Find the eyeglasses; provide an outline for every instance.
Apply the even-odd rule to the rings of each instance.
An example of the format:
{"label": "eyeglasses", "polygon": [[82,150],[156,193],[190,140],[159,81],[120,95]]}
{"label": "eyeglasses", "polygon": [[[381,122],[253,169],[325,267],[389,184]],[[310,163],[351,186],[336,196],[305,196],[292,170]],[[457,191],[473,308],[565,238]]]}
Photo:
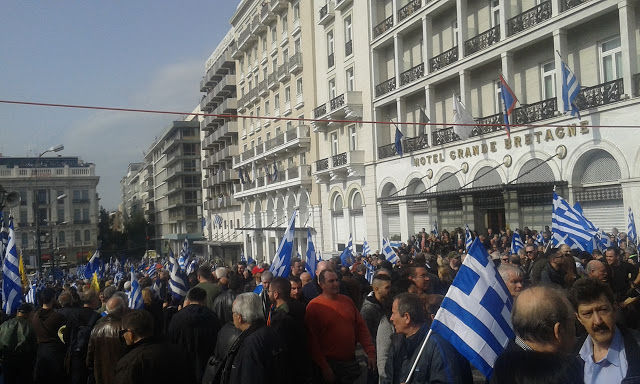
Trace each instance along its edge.
{"label": "eyeglasses", "polygon": [[533,254],[536,252],[532,250],[533,251],[526,251],[526,254]]}

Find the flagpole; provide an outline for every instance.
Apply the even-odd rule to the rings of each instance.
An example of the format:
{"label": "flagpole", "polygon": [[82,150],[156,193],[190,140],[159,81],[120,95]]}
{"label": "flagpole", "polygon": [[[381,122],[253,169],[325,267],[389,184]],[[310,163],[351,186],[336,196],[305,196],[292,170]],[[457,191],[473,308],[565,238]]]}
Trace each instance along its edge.
{"label": "flagpole", "polygon": [[429,329],[428,333],[423,342],[417,356],[405,381],[404,380],[404,384],[409,384],[413,374],[415,370],[425,347],[432,332],[432,329]]}

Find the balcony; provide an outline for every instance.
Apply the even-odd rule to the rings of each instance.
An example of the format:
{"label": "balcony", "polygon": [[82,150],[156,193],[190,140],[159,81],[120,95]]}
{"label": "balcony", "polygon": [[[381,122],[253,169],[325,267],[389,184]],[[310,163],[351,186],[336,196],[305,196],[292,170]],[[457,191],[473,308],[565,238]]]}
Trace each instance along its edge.
{"label": "balcony", "polygon": [[304,100],[303,95],[302,93],[298,93],[296,96],[296,103],[294,107],[297,109],[298,109],[302,108],[304,104]]}
{"label": "balcony", "polygon": [[350,151],[336,155],[335,155],[330,158],[320,160],[316,162],[316,170],[314,174],[318,182],[327,182],[337,180],[346,180],[352,177],[362,177],[364,174],[364,151]]}
{"label": "balcony", "polygon": [[265,32],[266,32],[267,28],[266,24],[262,22],[261,15],[256,15],[252,21],[251,26],[252,32],[257,34],[261,34]]}
{"label": "balcony", "polygon": [[208,159],[212,159],[213,164],[219,163],[223,163],[231,161],[231,159],[238,151],[238,145],[227,145],[227,146],[211,155]]}
{"label": "balcony", "polygon": [[303,67],[302,57],[302,53],[300,52],[296,52],[289,60],[289,69],[290,73],[295,74],[296,74],[302,71]]}
{"label": "balcony", "polygon": [[492,45],[500,41],[500,26],[498,25],[466,41],[464,45],[465,52],[465,56],[467,56],[480,51],[486,49]]}
{"label": "balcony", "polygon": [[335,16],[335,3],[331,1],[328,1],[324,6],[320,8],[319,13],[319,19],[318,24],[324,26],[334,20]]}
{"label": "balcony", "polygon": [[279,86],[279,82],[277,78],[277,72],[278,71],[274,70],[275,71],[268,75],[268,87],[270,90],[274,90],[278,88]]}
{"label": "balcony", "polygon": [[551,1],[546,1],[534,7],[512,18],[507,21],[507,36],[511,36],[534,26],[542,22],[551,18],[552,10]]}
{"label": "balcony", "polygon": [[219,125],[217,129],[209,136],[214,143],[218,143],[229,140],[233,137],[238,135],[238,126],[237,121],[227,121],[220,125]]}
{"label": "balcony", "polygon": [[[324,122],[320,121],[313,122],[314,130],[323,129],[333,124],[330,120],[345,120],[343,119],[358,120],[363,118],[363,110],[362,95],[361,91],[351,91],[340,95],[329,101],[330,102],[315,109],[314,114],[315,118],[329,121]],[[316,113],[321,113],[325,112],[321,115],[316,115]]]}
{"label": "balcony", "polygon": [[582,88],[579,95],[576,100],[576,104],[580,110],[584,110],[604,105],[623,100],[624,90],[623,79],[621,78],[594,86]]}
{"label": "balcony", "polygon": [[397,11],[398,21],[399,22],[400,22],[408,18],[412,15],[416,13],[422,6],[422,0],[412,0],[406,5]]}
{"label": "balcony", "polygon": [[220,170],[215,174],[211,176],[210,177],[214,183],[214,185],[218,185],[228,183],[234,183],[237,178],[234,178],[234,173],[236,177],[237,176],[237,172],[233,172],[230,170]]}
{"label": "balcony", "polygon": [[269,89],[267,86],[267,79],[265,79],[261,81],[258,86],[258,93],[260,97],[264,97],[268,95],[269,93]]}
{"label": "balcony", "polygon": [[228,97],[236,88],[236,76],[230,74],[225,76],[216,84],[211,92],[212,93],[217,96],[224,96]]}
{"label": "balcony", "polygon": [[285,48],[289,41],[288,30],[285,30],[283,31],[282,32],[280,44],[280,47]]}
{"label": "balcony", "polygon": [[298,18],[293,21],[293,28],[290,35],[295,36],[302,31],[301,30],[300,18]]}
{"label": "balcony", "polygon": [[561,8],[562,12],[566,11],[572,8],[587,2],[590,0],[561,0]]}
{"label": "balcony", "polygon": [[278,13],[284,11],[288,9],[288,6],[287,1],[283,0],[271,0],[271,10],[276,13]]}
{"label": "balcony", "polygon": [[291,75],[289,71],[289,63],[284,63],[278,67],[277,76],[278,81],[283,82],[288,81]]}
{"label": "balcony", "polygon": [[420,63],[412,68],[400,74],[400,87],[413,82],[421,78],[425,75],[424,68],[424,63]]}
{"label": "balcony", "polygon": [[260,13],[260,22],[265,25],[269,25],[273,22],[277,20],[277,19],[276,15],[272,12],[271,13],[271,8],[269,4],[267,2],[263,2],[262,7]]}
{"label": "balcony", "polygon": [[251,30],[248,27],[239,33],[237,40],[237,45],[239,54],[235,55],[239,58],[242,54],[242,51],[246,49],[249,38],[251,34]]}
{"label": "balcony", "polygon": [[214,210],[234,206],[239,204],[233,197],[229,196],[214,196],[207,202],[205,202],[205,210]]}
{"label": "balcony", "polygon": [[396,89],[396,80],[395,76],[375,86],[375,93],[376,97],[379,97],[392,91]]}
{"label": "balcony", "polygon": [[311,174],[311,165],[302,165],[300,166],[294,166],[286,169],[278,170],[278,177],[275,181],[264,175],[260,175],[250,183],[240,184],[236,185],[234,196],[237,199],[259,193],[267,193],[273,191],[295,187],[300,185],[310,187],[313,182]]}
{"label": "balcony", "polygon": [[458,60],[458,47],[456,46],[430,59],[429,60],[429,65],[430,73],[437,71],[449,65],[450,65]]}
{"label": "balcony", "polygon": [[352,55],[353,51],[353,40],[351,40],[345,43],[345,57]]}
{"label": "balcony", "polygon": [[329,54],[327,59],[328,63],[328,69],[330,69],[334,67],[335,65],[335,55],[336,54],[333,53]]}
{"label": "balcony", "polygon": [[392,28],[394,24],[393,16],[390,16],[384,20],[373,28],[373,37],[374,39],[383,34]]}
{"label": "balcony", "polygon": [[353,0],[335,0],[335,10],[338,11],[342,11],[346,9],[351,3],[352,5]]}
{"label": "balcony", "polygon": [[[403,139],[402,142],[403,154],[407,154],[416,151],[424,149],[429,147],[428,142],[428,136],[424,134],[411,138]],[[390,143],[392,144],[385,145],[378,148],[378,159],[380,160],[398,155],[396,151],[395,143]]]}
{"label": "balcony", "polygon": [[213,112],[213,114],[219,115],[228,114],[234,114],[237,110],[237,100],[233,98],[230,98],[226,99],[218,106],[216,108]]}
{"label": "balcony", "polygon": [[435,146],[443,145],[452,142],[459,141],[460,137],[453,131],[453,127],[446,128],[437,130],[432,133],[432,145]]}
{"label": "balcony", "polygon": [[294,151],[300,147],[309,147],[311,139],[310,126],[301,125],[285,132],[259,145],[253,149],[243,152],[240,157],[235,159],[234,163],[234,167],[242,166],[247,164],[251,161],[259,161],[263,159],[267,163],[272,163],[276,156],[283,152]]}
{"label": "balcony", "polygon": [[201,110],[205,111],[209,111],[213,108],[219,103],[223,101],[223,97],[222,96],[218,96],[213,92],[211,92],[201,100],[200,104]]}
{"label": "balcony", "polygon": [[316,119],[318,119],[327,114],[327,104],[325,103],[315,108],[313,112],[315,120]]}

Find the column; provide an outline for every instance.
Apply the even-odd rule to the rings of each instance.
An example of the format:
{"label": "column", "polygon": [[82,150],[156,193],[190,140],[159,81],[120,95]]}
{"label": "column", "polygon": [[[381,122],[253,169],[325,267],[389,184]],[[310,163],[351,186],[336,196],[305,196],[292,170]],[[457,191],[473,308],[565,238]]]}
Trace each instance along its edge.
{"label": "column", "polygon": [[408,209],[408,205],[406,200],[404,200],[399,203],[399,212],[401,227],[401,241],[406,241],[413,232],[413,217],[409,215]]}
{"label": "column", "polygon": [[346,225],[349,230],[349,234],[353,235],[354,229],[353,227],[352,229],[352,224],[350,216],[349,201],[349,197],[345,195],[345,199],[343,209],[343,220],[345,221]]}
{"label": "column", "polygon": [[464,70],[459,72],[460,84],[460,93],[461,101],[469,112],[473,111],[470,101],[471,97],[470,88],[471,84],[470,75],[470,70]]}
{"label": "column", "polygon": [[395,26],[398,22],[398,14],[397,12],[398,8],[398,4],[397,4],[399,0],[392,0],[392,12],[394,24]]}
{"label": "column", "polygon": [[501,53],[501,62],[502,74],[505,79],[511,88],[518,96],[519,101],[521,105],[526,104],[526,94],[525,89],[522,89],[518,92],[516,89],[514,81],[514,76],[513,53],[509,51]]}
{"label": "column", "polygon": [[[399,123],[406,121],[406,104],[404,99],[400,98],[396,98],[396,112],[397,116],[395,121]],[[409,126],[401,124],[397,124],[398,127],[403,134],[404,138],[415,137],[415,126]],[[395,125],[394,128],[394,135],[392,135],[395,141]]]}
{"label": "column", "polygon": [[561,13],[561,8],[562,0],[551,0],[552,16],[553,18]]}
{"label": "column", "polygon": [[508,26],[507,22],[511,17],[511,2],[508,0],[501,0],[499,4],[500,20],[500,32],[501,36],[500,39],[503,40],[507,38],[508,30]]}
{"label": "column", "polygon": [[467,13],[467,0],[456,0],[457,26],[458,24],[458,45],[459,61],[464,57],[464,43],[468,38]]}
{"label": "column", "polygon": [[473,204],[473,195],[461,195],[462,203],[462,216],[463,224],[469,225],[471,229],[472,228],[477,228],[475,221],[475,212]]}
{"label": "column", "polygon": [[622,53],[624,92],[628,95],[632,95],[635,91],[633,87],[633,76],[637,71],[637,58],[636,37],[635,32],[636,28],[635,15],[635,8],[628,0],[618,3],[619,13],[620,32]]}
{"label": "column", "polygon": [[403,48],[403,41],[402,36],[396,33],[394,36],[394,63],[396,83],[396,89],[400,87],[401,83],[400,75],[404,71]]}
{"label": "column", "polygon": [[424,70],[425,74],[429,73],[429,60],[432,58],[433,54],[432,31],[432,21],[431,17],[424,16],[422,19],[422,23],[423,43],[422,50]]}
{"label": "column", "polygon": [[438,222],[438,226],[440,231],[442,227],[439,222],[438,213],[437,202],[437,198],[431,198],[433,199],[429,199],[429,212],[430,228],[426,228],[427,234],[428,235],[430,234],[433,229],[435,223]]}
{"label": "column", "polygon": [[[425,85],[425,112],[427,116],[432,122],[436,121],[435,106],[435,88],[432,84]],[[436,130],[435,126],[431,125],[426,127],[425,132],[427,132],[431,144],[432,133]]]}
{"label": "column", "polygon": [[506,226],[512,230],[514,230],[521,227],[520,222],[520,216],[518,200],[517,191],[506,191],[503,192],[505,212],[505,222]]}
{"label": "column", "polygon": [[564,105],[562,99],[562,87],[563,81],[562,70],[562,58],[566,59],[567,47],[567,39],[566,30],[560,29],[553,31],[554,52],[555,51],[559,52],[562,57],[561,57],[556,53],[554,56],[555,60],[556,82],[556,91],[557,107],[559,112],[562,112],[564,109]]}

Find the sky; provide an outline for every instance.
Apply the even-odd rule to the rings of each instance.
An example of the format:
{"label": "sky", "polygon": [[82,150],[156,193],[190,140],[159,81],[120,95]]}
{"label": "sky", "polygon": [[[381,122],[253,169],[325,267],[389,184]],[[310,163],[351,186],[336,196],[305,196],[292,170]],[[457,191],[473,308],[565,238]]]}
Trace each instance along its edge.
{"label": "sky", "polygon": [[[3,1],[0,25],[0,100],[7,100],[191,112],[200,101],[199,83],[204,73],[206,61],[230,28],[229,21],[240,0],[136,0],[132,1],[56,0]],[[129,163],[143,161],[143,154],[158,136],[180,116],[11,105],[0,103],[0,152],[4,156],[35,156],[52,146],[63,144],[66,148],[58,154],[65,156],[78,156],[86,162],[94,163],[100,180],[98,187],[100,205],[111,211],[121,202],[120,181],[125,174]]]}

